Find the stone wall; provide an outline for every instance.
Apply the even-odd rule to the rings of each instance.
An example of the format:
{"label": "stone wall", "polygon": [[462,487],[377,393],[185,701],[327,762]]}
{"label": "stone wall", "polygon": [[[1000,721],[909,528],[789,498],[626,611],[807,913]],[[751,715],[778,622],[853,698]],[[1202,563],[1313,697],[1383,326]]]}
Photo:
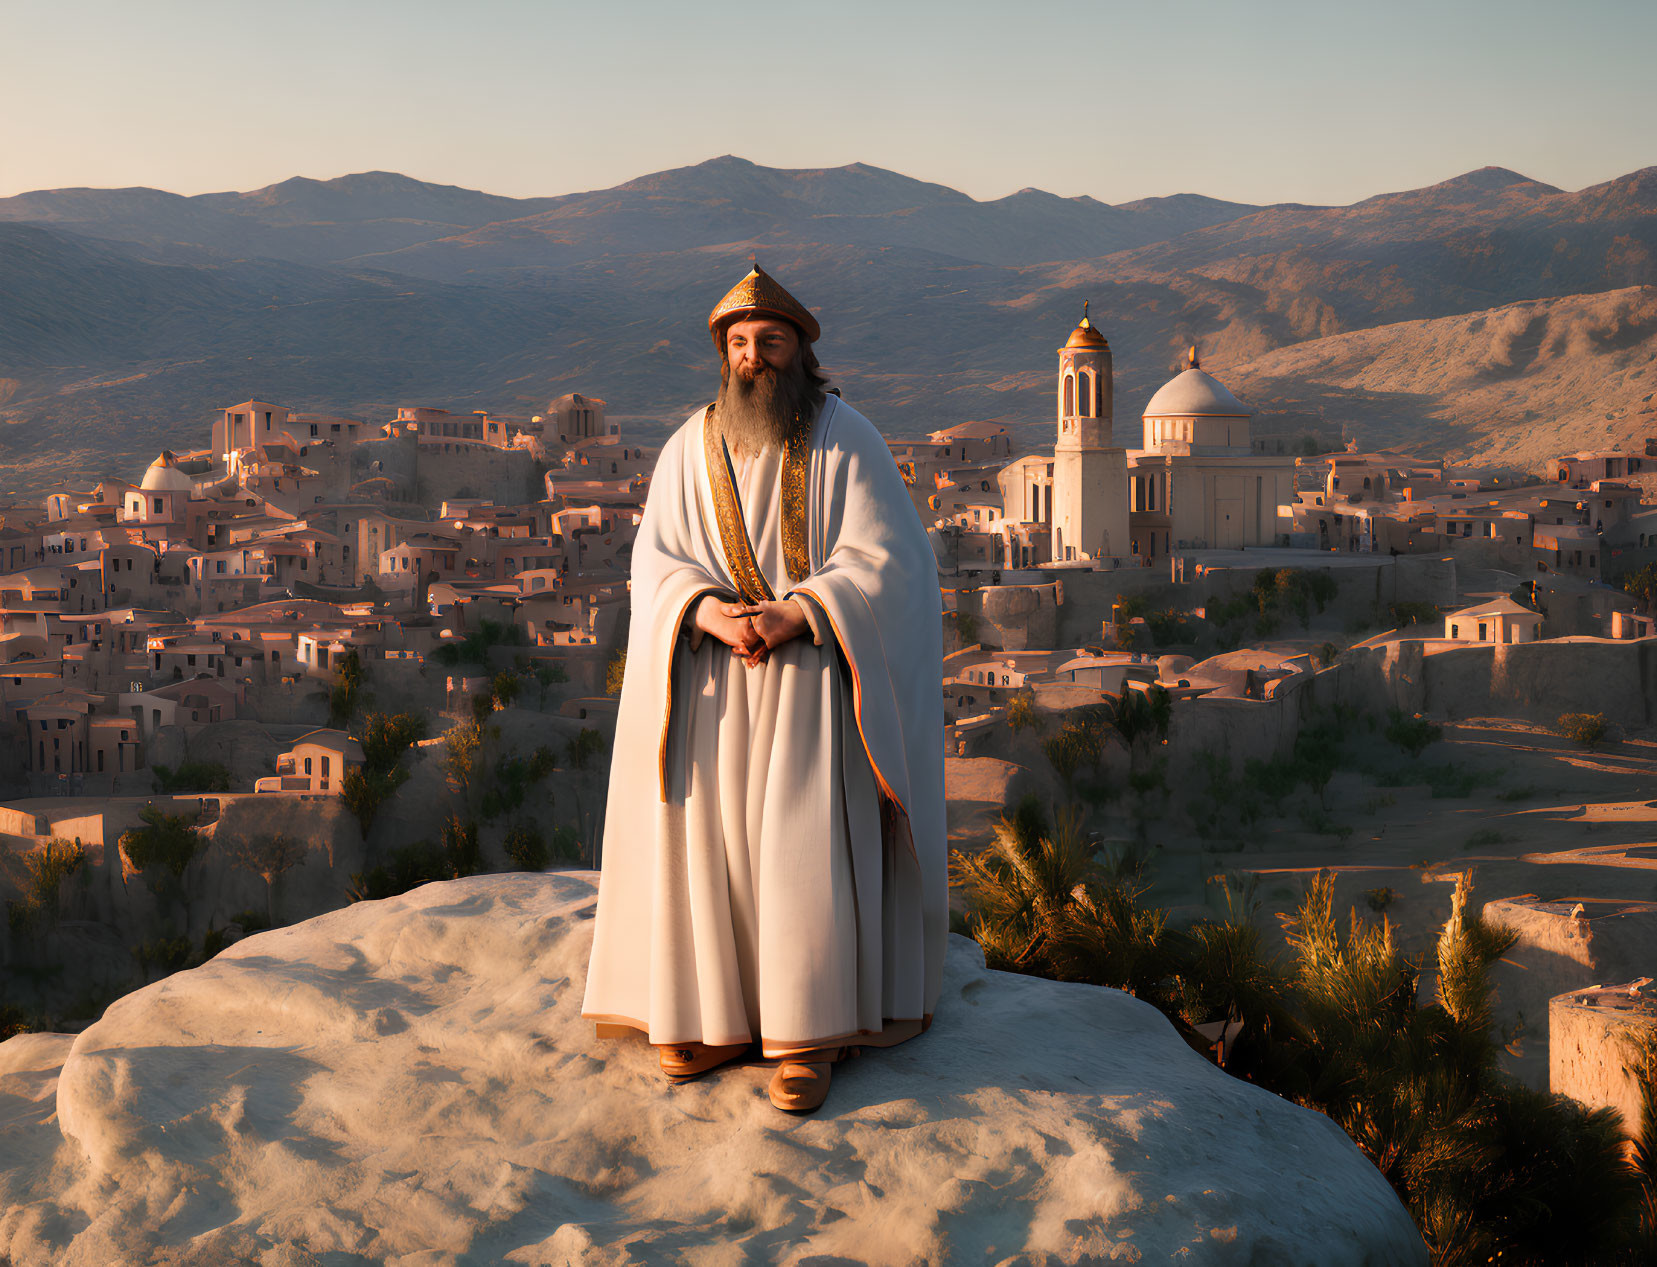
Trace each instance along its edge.
{"label": "stone wall", "polygon": [[1651,684],[1657,676],[1657,641],[1601,640],[1546,641],[1523,644],[1473,644],[1424,655],[1423,640],[1412,639],[1353,648],[1344,654],[1339,667],[1344,671],[1341,699],[1360,708],[1381,711],[1394,707],[1450,720],[1469,717],[1504,716],[1551,724],[1564,712],[1604,713],[1610,721],[1623,726],[1644,726],[1652,723]]}

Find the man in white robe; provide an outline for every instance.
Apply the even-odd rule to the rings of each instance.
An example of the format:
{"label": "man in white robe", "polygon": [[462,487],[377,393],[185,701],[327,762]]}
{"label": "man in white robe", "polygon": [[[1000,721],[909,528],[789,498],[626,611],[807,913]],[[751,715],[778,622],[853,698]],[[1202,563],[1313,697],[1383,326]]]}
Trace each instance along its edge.
{"label": "man in white robe", "polygon": [[935,557],[884,439],[868,419],[824,389],[810,346],[820,333],[814,316],[757,267],[714,308],[709,325],[723,362],[720,400],[689,418],[661,450],[633,551],[630,631],[608,796],[598,911],[583,1012],[607,1036],[624,1027],[646,1031],[668,1075],[680,1081],[756,1051],[779,1062],[770,1093],[778,1107],[806,1111],[822,1103],[832,1064],[850,1049],[900,1042],[928,1026],[940,991],[947,918],[941,679],[941,602]]}

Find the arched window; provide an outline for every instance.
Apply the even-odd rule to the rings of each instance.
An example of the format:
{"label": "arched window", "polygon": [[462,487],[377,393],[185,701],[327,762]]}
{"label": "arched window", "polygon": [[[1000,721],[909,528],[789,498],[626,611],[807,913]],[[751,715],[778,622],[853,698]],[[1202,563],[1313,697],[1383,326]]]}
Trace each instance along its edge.
{"label": "arched window", "polygon": [[1079,376],[1078,407],[1077,413],[1084,415],[1089,414],[1092,395],[1091,386],[1092,379],[1090,375],[1084,372]]}
{"label": "arched window", "polygon": [[1063,414],[1068,417],[1074,414],[1075,392],[1075,380],[1073,375],[1066,374],[1064,379],[1063,396]]}

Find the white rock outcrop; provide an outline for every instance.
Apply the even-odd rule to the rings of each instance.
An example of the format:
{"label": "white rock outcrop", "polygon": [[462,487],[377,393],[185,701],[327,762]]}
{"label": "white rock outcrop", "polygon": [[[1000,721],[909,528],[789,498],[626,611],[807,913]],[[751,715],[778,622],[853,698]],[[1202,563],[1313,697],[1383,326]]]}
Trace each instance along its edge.
{"label": "white rock outcrop", "polygon": [[243,940],[208,963],[126,996],[81,1036],[25,1035],[0,1045],[0,1260],[22,1263],[320,1263],[959,1262],[1426,1263],[1425,1248],[1384,1179],[1330,1121],[1220,1072],[1186,1047],[1156,1010],[1116,991],[988,972],[970,940],[952,939],[944,998],[928,1035],[842,1065],[823,1111],[796,1119],[769,1106],[765,1066],[733,1067],[681,1088],[665,1085],[642,1038],[599,1042],[579,1016],[596,876],[492,875],[433,885]]}

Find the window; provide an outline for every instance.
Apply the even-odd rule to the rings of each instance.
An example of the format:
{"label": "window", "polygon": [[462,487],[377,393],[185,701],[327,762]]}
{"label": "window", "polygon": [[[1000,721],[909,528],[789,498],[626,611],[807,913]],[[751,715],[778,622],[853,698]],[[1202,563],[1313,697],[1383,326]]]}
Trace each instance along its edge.
{"label": "window", "polygon": [[312,772],[312,757],[306,756],[303,760],[303,766],[304,772],[308,777]]}
{"label": "window", "polygon": [[164,499],[160,497],[156,497],[152,499],[153,505],[154,513],[159,514],[163,512],[164,503]]}
{"label": "window", "polygon": [[1487,640],[1487,623],[1480,621],[1478,627],[1478,640],[1482,642]]}

